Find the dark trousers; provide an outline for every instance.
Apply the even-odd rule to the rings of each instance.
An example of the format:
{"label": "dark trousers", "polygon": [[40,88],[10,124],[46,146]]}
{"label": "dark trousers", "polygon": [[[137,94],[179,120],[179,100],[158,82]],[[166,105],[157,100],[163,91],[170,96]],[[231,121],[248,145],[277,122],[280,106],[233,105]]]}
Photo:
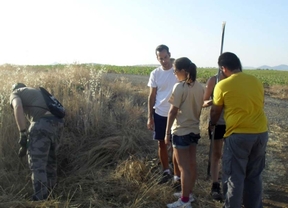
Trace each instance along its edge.
{"label": "dark trousers", "polygon": [[225,208],[241,208],[242,203],[247,208],[262,208],[262,181],[261,174],[265,166],[265,154],[268,138],[268,132],[256,134],[233,134],[226,138],[224,142],[222,165],[223,171],[222,170],[223,193],[225,196]]}

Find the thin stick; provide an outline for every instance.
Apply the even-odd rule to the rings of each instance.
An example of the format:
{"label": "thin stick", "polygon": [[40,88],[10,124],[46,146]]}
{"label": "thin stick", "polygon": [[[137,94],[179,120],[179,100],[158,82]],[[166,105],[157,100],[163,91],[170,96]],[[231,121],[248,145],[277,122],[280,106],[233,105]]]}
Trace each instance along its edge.
{"label": "thin stick", "polygon": [[[220,56],[223,52],[224,40],[225,29],[226,23],[225,20],[222,24],[222,32],[221,41]],[[219,81],[220,73],[221,70],[219,66],[218,70],[216,82],[216,85]]]}
{"label": "thin stick", "polygon": [[[215,131],[216,125],[213,130],[213,132],[211,132],[212,136],[210,144],[209,154],[209,158],[207,170],[207,178],[211,177],[210,176],[210,170],[211,162],[213,153],[214,145],[215,135]],[[226,22],[224,21],[222,24],[222,34],[221,39],[220,56],[223,52],[224,38]],[[220,73],[221,70],[219,66],[217,75],[216,80],[216,85],[219,81]]]}

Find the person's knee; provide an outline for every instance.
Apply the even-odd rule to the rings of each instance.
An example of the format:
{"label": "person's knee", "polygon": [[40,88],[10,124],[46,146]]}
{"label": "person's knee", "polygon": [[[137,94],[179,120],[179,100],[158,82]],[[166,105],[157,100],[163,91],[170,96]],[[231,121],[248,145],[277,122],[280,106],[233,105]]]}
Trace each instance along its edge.
{"label": "person's knee", "polygon": [[197,162],[190,161],[187,165],[187,162],[186,165],[180,164],[178,164],[179,170],[182,172],[191,173],[195,171],[196,171],[197,167]]}
{"label": "person's knee", "polygon": [[197,163],[196,162],[192,162],[191,164],[190,162],[190,169],[189,170],[194,173],[197,172]]}
{"label": "person's knee", "polygon": [[166,145],[164,141],[158,141],[158,147],[161,149],[166,148],[167,149]]}
{"label": "person's knee", "polygon": [[187,170],[188,168],[189,170],[189,165],[188,167],[187,163],[184,162],[186,161],[178,160],[177,159],[178,165],[178,167],[181,173]]}
{"label": "person's knee", "polygon": [[194,169],[188,166],[182,166],[180,169],[179,167],[181,174],[185,174],[186,176],[190,176],[194,174],[192,173],[194,173],[196,169]]}

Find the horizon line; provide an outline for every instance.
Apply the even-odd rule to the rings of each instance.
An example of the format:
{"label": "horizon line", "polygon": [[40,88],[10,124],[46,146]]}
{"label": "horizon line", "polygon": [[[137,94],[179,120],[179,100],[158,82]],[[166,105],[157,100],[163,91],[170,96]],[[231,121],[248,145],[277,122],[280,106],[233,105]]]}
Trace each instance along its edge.
{"label": "horizon line", "polygon": [[[145,66],[156,67],[161,65],[159,64],[142,64],[124,65],[106,64],[91,62],[92,63],[87,62],[83,63],[78,62],[70,63],[63,63],[53,62],[55,63],[47,64],[20,64],[6,63],[0,64],[0,66],[8,65],[21,66],[45,66],[62,65],[81,65],[85,64],[98,65],[117,66]],[[283,66],[284,65],[286,67],[287,65],[287,69],[284,70],[288,70],[288,65],[285,64],[280,64],[278,65],[273,66],[267,65],[262,65],[257,67],[253,66],[242,66],[242,68],[251,69],[272,69],[275,67]],[[216,66],[197,66],[197,68],[219,68]],[[266,67],[268,68],[265,68]]]}

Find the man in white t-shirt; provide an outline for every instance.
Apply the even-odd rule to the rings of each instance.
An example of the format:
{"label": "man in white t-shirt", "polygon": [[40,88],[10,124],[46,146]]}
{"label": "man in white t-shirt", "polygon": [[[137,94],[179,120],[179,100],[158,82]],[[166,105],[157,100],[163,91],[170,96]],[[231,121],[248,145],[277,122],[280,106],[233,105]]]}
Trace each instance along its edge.
{"label": "man in white t-shirt", "polygon": [[[150,87],[150,92],[148,98],[148,115],[147,128],[154,131],[154,137],[153,139],[158,141],[158,153],[159,157],[163,170],[163,176],[160,183],[164,183],[173,177],[169,167],[168,154],[167,147],[164,141],[168,114],[170,108],[170,104],[168,101],[171,95],[174,84],[178,81],[173,72],[172,63],[170,59],[171,55],[169,49],[166,45],[159,45],[155,51],[157,59],[161,65],[157,68],[153,70],[150,74],[149,80],[147,86]],[[173,156],[174,169],[174,173],[175,177],[180,176],[177,164]]]}

